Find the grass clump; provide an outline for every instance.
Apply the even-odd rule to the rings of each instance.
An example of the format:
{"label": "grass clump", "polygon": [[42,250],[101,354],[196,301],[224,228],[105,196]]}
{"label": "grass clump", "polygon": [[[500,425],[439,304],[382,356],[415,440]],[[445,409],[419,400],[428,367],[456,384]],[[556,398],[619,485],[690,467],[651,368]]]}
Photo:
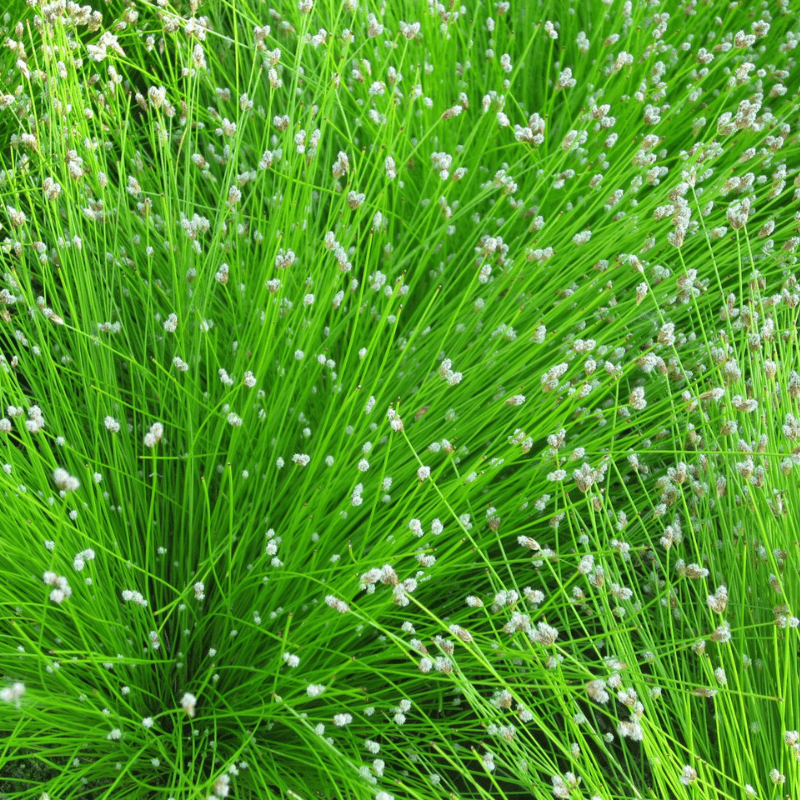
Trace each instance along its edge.
{"label": "grass clump", "polygon": [[3,495],[0,600],[0,789],[8,799],[366,798],[384,800],[447,798],[778,798],[798,792],[798,493],[800,377],[797,372],[798,118],[795,53],[800,30],[787,4],[522,2],[456,6],[301,0],[300,4],[160,2],[38,3],[5,16],[2,119],[3,268],[0,283],[0,484]]}

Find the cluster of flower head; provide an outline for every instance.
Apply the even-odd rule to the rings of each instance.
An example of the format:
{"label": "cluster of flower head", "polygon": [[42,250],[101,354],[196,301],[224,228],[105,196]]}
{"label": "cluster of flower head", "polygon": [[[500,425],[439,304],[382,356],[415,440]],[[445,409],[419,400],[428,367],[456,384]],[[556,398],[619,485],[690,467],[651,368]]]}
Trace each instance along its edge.
{"label": "cluster of flower head", "polygon": [[47,571],[43,575],[43,583],[54,587],[50,594],[50,600],[56,603],[61,603],[67,598],[71,596],[72,591],[65,576],[58,576],[55,572]]}

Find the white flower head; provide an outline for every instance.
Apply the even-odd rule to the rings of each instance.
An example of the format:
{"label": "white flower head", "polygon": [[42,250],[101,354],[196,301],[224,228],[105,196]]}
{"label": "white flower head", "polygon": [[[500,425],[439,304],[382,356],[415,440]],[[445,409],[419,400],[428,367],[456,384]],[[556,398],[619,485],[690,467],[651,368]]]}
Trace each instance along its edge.
{"label": "white flower head", "polygon": [[191,719],[195,714],[195,708],[197,700],[193,694],[189,693],[185,693],[181,700],[181,705]]}
{"label": "white flower head", "polygon": [[14,703],[18,708],[20,705],[20,699],[25,691],[25,687],[23,683],[19,682],[14,682],[11,686],[5,687],[0,691],[0,701],[11,703]]}
{"label": "white flower head", "polygon": [[80,484],[79,480],[73,476],[71,476],[64,468],[57,468],[53,473],[53,477],[54,481],[59,488],[66,492],[71,492],[75,491],[79,488]]}
{"label": "white flower head", "polygon": [[150,448],[154,447],[161,439],[163,435],[163,425],[157,421],[150,428],[148,432],[144,437],[144,445]]}

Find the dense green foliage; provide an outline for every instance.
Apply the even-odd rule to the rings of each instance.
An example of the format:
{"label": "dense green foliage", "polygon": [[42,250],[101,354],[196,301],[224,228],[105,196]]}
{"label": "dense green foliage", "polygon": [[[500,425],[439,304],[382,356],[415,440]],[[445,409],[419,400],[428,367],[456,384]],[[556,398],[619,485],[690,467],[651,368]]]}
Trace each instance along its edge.
{"label": "dense green foliage", "polygon": [[800,399],[797,258],[800,190],[796,53],[800,28],[787,0],[769,3],[560,1],[456,5],[320,0],[277,4],[247,0],[74,3],[32,3],[6,16],[0,94],[2,261],[0,284],[0,793],[11,800],[284,798],[665,800],[791,797],[800,792],[800,684],[798,680]]}

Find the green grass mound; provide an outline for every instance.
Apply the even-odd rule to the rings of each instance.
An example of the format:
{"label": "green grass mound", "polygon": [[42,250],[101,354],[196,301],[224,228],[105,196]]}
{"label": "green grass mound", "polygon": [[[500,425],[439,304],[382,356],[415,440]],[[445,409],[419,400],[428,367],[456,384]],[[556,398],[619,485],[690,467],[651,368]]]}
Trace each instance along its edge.
{"label": "green grass mound", "polygon": [[800,401],[797,252],[800,237],[797,46],[800,26],[788,3],[530,1],[456,4],[229,0],[78,3],[34,1],[4,16],[0,108],[0,796],[9,800],[313,800],[550,800],[776,800],[800,795],[800,682],[798,678]]}

